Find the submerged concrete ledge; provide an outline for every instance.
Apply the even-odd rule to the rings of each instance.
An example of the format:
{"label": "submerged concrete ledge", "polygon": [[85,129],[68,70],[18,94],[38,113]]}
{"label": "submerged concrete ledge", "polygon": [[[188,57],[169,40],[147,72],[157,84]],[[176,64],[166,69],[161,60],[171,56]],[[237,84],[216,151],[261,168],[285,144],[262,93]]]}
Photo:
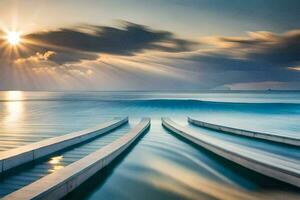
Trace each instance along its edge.
{"label": "submerged concrete ledge", "polygon": [[145,130],[149,128],[150,124],[150,118],[144,118],[141,122],[125,135],[115,141],[100,149],[79,160],[74,163],[51,174],[44,177],[29,185],[24,187],[17,191],[10,194],[2,199],[47,199],[52,200],[59,199],[63,197],[72,191],[85,181],[110,163],[137,139]]}
{"label": "submerged concrete ledge", "polygon": [[168,118],[162,118],[162,125],[169,130],[202,147],[216,154],[240,165],[257,172],[262,174],[279,180],[293,185],[300,188],[300,160],[289,159],[285,157],[275,154],[240,145],[230,142],[221,140],[208,135],[195,132],[185,127],[179,125]]}
{"label": "submerged concrete ledge", "polygon": [[189,123],[197,126],[206,128],[218,131],[220,131],[233,134],[240,135],[248,137],[256,138],[269,141],[286,144],[296,146],[300,146],[300,138],[295,138],[284,136],[266,133],[257,132],[251,131],[235,128],[219,125],[205,122],[194,119],[188,117],[188,121]]}
{"label": "submerged concrete ledge", "polygon": [[105,133],[118,127],[128,122],[128,117],[123,118],[116,118],[110,121],[101,124],[95,127],[71,133],[56,137],[51,138],[34,143],[19,147],[11,150],[5,151],[0,153],[0,173],[4,172],[12,168],[23,164],[40,158],[44,156],[49,155],[55,152],[71,146],[88,140]]}

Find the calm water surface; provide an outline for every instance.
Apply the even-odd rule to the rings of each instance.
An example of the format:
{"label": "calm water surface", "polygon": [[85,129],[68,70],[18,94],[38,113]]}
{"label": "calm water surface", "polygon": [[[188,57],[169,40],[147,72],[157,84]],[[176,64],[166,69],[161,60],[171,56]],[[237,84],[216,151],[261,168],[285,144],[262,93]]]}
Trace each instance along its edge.
{"label": "calm water surface", "polygon": [[299,197],[296,189],[245,169],[214,155],[179,138],[162,128],[159,120],[163,116],[172,117],[176,122],[205,134],[209,134],[233,142],[287,156],[300,160],[300,149],[224,134],[211,131],[191,126],[186,123],[186,117],[190,116],[204,121],[257,131],[300,137],[300,93],[294,92],[241,92],[232,93],[228,92],[190,93],[122,92],[76,92],[72,93],[54,92],[25,92],[11,91],[7,92],[0,92],[0,151],[2,151],[47,138],[90,127],[116,116],[130,116],[130,124],[136,124],[142,116],[152,117],[152,127],[143,137],[123,158],[114,163],[114,167],[104,170],[67,198],[106,199],[208,199],[225,197],[232,199],[250,198],[255,197],[261,198],[266,196],[292,198]]}

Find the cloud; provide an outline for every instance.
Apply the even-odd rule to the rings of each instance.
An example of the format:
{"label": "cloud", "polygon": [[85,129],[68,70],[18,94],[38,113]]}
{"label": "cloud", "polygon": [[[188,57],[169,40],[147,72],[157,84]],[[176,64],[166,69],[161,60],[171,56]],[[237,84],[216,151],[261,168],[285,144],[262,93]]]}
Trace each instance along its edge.
{"label": "cloud", "polygon": [[289,31],[281,35],[277,35],[273,33],[269,32],[250,32],[247,38],[227,37],[222,37],[218,39],[222,43],[227,43],[231,51],[242,51],[245,59],[249,60],[268,64],[272,64],[274,66],[285,67],[290,65],[294,65],[300,62],[300,30],[295,30]]}
{"label": "cloud", "polygon": [[[250,32],[247,37],[212,37],[208,40],[208,44],[215,46],[212,49],[186,53],[179,56],[180,58],[197,62],[202,63],[205,68],[213,70],[231,70],[248,71],[259,70],[257,71],[266,70],[288,70],[289,67],[297,66],[300,62],[300,29],[298,30],[289,31],[281,35],[279,35],[269,32]],[[203,39],[201,43],[206,43]]]}
{"label": "cloud", "polygon": [[[197,42],[182,39],[167,31],[154,30],[144,26],[126,22],[121,28],[104,26],[84,25],[71,28],[35,33],[25,36],[26,43],[27,49],[26,53],[20,52],[18,59],[13,58],[16,64],[22,64],[40,74],[45,73],[52,74],[53,79],[61,78],[63,82],[70,81],[68,88],[78,84],[86,84],[90,87],[98,88],[99,84],[105,88],[109,85],[122,88],[157,89],[211,89],[215,88],[228,89],[248,88],[255,89],[273,88],[286,89],[290,88],[295,89],[300,79],[300,72],[299,68],[300,60],[300,30],[294,30],[281,34],[263,31],[249,32],[247,36],[231,37],[213,36],[202,38]],[[6,67],[6,74],[11,73],[13,68]]]}
{"label": "cloud", "polygon": [[293,70],[300,71],[300,66],[297,66],[293,67],[288,67],[288,69]]}
{"label": "cloud", "polygon": [[[176,60],[175,67],[183,67],[191,71],[199,72],[199,80],[203,85],[207,85],[208,89],[213,87],[226,86],[226,84],[237,84],[245,86],[249,83],[249,87],[253,89],[256,85],[258,89],[264,87],[253,84],[253,82],[260,82],[260,85],[272,86],[278,88],[294,88],[291,84],[299,82],[300,78],[299,63],[300,65],[300,29],[279,34],[263,31],[253,32],[249,32],[247,36],[241,37],[206,37],[201,39],[201,45],[209,48],[203,48],[196,51],[180,53],[169,57]],[[281,83],[279,84],[268,84],[270,83]]]}
{"label": "cloud", "polygon": [[94,60],[98,58],[101,53],[127,56],[131,56],[146,50],[151,50],[167,52],[177,52],[190,51],[193,46],[197,44],[196,42],[178,38],[172,32],[157,30],[153,30],[148,27],[141,25],[127,22],[123,22],[123,27],[119,28],[104,26],[89,25],[87,24],[75,27],[76,28],[64,28],[56,30],[33,33],[24,36],[24,40],[28,42],[32,51],[40,52],[53,51],[57,53],[50,59],[61,64],[71,62],[77,62],[81,60]]}
{"label": "cloud", "polygon": [[[7,44],[5,38],[0,38],[1,62],[1,72],[0,76],[1,84],[0,89],[44,89],[63,88],[67,89],[72,88],[98,88],[100,83],[104,87],[101,89],[107,89],[109,84],[116,87],[129,87],[126,89],[148,85],[145,81],[157,80],[157,86],[164,82],[171,85],[177,84],[180,76],[173,76],[174,72],[167,72],[163,69],[145,64],[138,67],[139,62],[137,59],[136,64],[126,61],[126,57],[135,60],[136,56],[150,52],[166,52],[173,53],[186,51],[190,51],[198,43],[176,37],[173,33],[167,31],[155,30],[145,26],[126,22],[124,22],[122,27],[118,28],[105,26],[83,25],[72,28],[65,28],[29,34],[22,36],[22,44],[16,48]],[[109,57],[111,62],[104,64],[104,57]]]}
{"label": "cloud", "polygon": [[38,52],[34,55],[27,58],[19,58],[15,60],[15,63],[18,64],[23,64],[27,62],[35,62],[48,61],[51,57],[55,56],[56,53],[53,51],[48,51],[43,54]]}

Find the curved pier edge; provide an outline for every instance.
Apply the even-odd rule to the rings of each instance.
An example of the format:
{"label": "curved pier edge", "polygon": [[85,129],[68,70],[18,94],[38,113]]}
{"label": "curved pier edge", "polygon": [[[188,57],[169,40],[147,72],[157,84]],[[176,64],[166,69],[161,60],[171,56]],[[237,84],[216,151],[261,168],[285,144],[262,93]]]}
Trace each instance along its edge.
{"label": "curved pier edge", "polygon": [[80,143],[110,131],[117,128],[126,123],[128,123],[128,116],[123,118],[115,118],[112,120],[103,123],[95,127],[55,137],[47,139],[37,142],[6,151],[0,153],[0,174],[4,172],[13,168],[51,154],[66,148]]}
{"label": "curved pier edge", "polygon": [[[251,149],[246,149],[242,154],[243,148],[236,148],[232,145],[228,145],[228,142],[221,142],[218,138],[218,140],[213,139],[213,137],[203,135],[193,132],[178,124],[168,118],[162,118],[162,125],[167,129],[176,134],[222,157],[238,164],[244,167],[262,174],[276,179],[282,181],[300,188],[300,164],[296,161],[286,160],[283,158],[278,156],[274,157],[267,153],[264,156],[262,151],[258,151],[252,152]],[[251,153],[254,158],[246,155]],[[215,143],[221,143],[218,145]]]}
{"label": "curved pier edge", "polygon": [[220,131],[232,134],[240,135],[248,137],[260,139],[273,142],[279,143],[296,146],[300,146],[300,139],[283,136],[276,135],[265,133],[250,131],[247,130],[230,127],[205,122],[188,117],[188,122],[193,125],[213,130]]}
{"label": "curved pier edge", "polygon": [[55,172],[40,179],[35,182],[16,191],[4,197],[3,199],[47,199],[52,200],[59,199],[63,197],[72,191],[100,170],[109,164],[119,155],[124,151],[143,133],[150,127],[150,118],[143,118],[140,123],[125,135],[104,147],[94,152],[70,165]]}

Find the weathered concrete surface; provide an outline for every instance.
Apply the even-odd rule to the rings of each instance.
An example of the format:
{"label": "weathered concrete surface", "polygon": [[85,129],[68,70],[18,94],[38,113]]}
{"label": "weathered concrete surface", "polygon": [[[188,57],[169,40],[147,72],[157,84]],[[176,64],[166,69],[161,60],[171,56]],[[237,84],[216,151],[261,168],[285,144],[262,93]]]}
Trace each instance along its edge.
{"label": "weathered concrete surface", "polygon": [[140,123],[125,135],[115,141],[83,158],[74,163],[51,174],[46,176],[31,184],[3,198],[4,199],[46,199],[53,200],[62,198],[88,179],[101,169],[108,165],[111,162],[136,140],[145,130],[149,128],[150,124],[150,118],[144,118]]}
{"label": "weathered concrete surface", "polygon": [[296,138],[285,136],[272,134],[266,133],[257,132],[240,129],[225,126],[214,124],[209,123],[201,121],[188,117],[188,122],[194,125],[218,131],[220,131],[233,134],[245,136],[255,138],[261,139],[274,142],[286,144],[296,146],[300,146],[300,138]]}
{"label": "weathered concrete surface", "polygon": [[37,159],[63,149],[82,142],[105,133],[118,127],[128,122],[128,117],[123,118],[116,118],[110,121],[101,124],[95,127],[76,132],[71,133],[37,142],[6,151],[0,153],[0,173],[4,172],[12,168],[20,165]]}
{"label": "weathered concrete surface", "polygon": [[285,157],[256,149],[247,147],[230,142],[221,140],[208,135],[195,132],[185,127],[179,125],[168,118],[162,118],[162,125],[167,128],[167,129],[208,150],[233,162],[262,174],[296,186],[300,188],[300,160],[289,159]]}

